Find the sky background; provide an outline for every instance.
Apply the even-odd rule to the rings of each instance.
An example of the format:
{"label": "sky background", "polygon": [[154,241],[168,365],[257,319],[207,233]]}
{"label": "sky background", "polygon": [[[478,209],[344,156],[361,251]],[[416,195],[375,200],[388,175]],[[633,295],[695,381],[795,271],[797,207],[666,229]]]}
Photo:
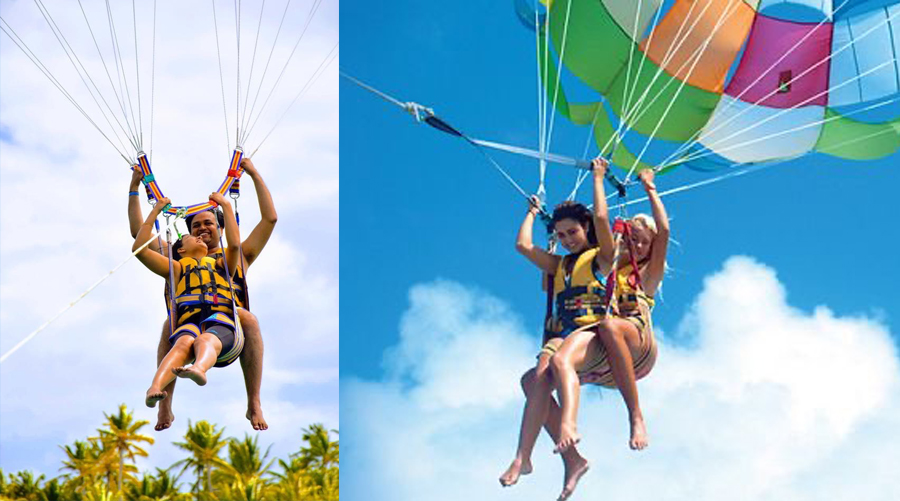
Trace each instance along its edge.
{"label": "sky background", "polygon": [[[639,387],[651,438],[651,449],[637,455],[627,450],[627,419],[618,394],[587,389],[580,415],[584,452],[594,465],[573,499],[601,496],[658,499],[664,488],[668,499],[718,499],[738,485],[747,499],[895,498],[900,488],[881,464],[899,446],[894,431],[900,419],[899,303],[895,289],[900,268],[891,256],[900,241],[894,228],[898,155],[862,164],[814,155],[664,199],[673,224],[668,275],[653,317],[661,344],[658,365]],[[562,469],[546,437],[540,438],[534,456],[536,472],[512,489],[502,490],[496,480],[513,457],[523,400],[517,380],[534,363],[544,311],[539,272],[513,249],[526,203],[477,151],[455,138],[418,124],[400,109],[341,78],[343,203],[341,390],[344,493],[351,498],[388,499],[546,499],[559,493]],[[518,21],[511,2],[492,2],[472,7],[400,0],[380,7],[375,17],[370,6],[344,4],[341,15],[345,53],[341,69],[398,99],[430,106],[446,121],[472,136],[537,149],[538,125],[534,35]],[[556,120],[550,151],[581,157],[589,131]],[[529,193],[538,186],[537,161],[500,153],[491,153]],[[568,196],[576,174],[570,168],[551,164],[546,178],[550,205]],[[684,170],[656,179],[660,191],[707,179],[711,175]],[[888,118],[900,115],[897,106],[881,112]],[[579,192],[579,200],[590,200],[589,186]]]}
{"label": "sky background", "polygon": [[[282,459],[301,447],[301,429],[318,422],[333,430],[339,427],[338,382],[338,64],[336,60],[293,106],[287,108],[338,41],[338,2],[322,2],[245,147],[251,154],[287,109],[287,113],[252,159],[272,193],[279,219],[275,232],[248,276],[253,310],[259,319],[265,346],[262,403],[269,430],[259,434],[259,443]],[[125,212],[130,174],[127,163],[4,34],[0,41],[0,350],[3,354],[128,256],[132,245]],[[0,467],[6,472],[29,470],[55,477],[66,455],[58,447],[91,436],[121,404],[151,424],[140,431],[158,440],[138,464],[141,471],[167,467],[184,456],[170,443],[182,440],[188,423],[205,419],[225,428],[225,436],[256,435],[245,417],[246,397],[240,363],[210,372],[210,383],[204,387],[178,382],[172,429],[154,433],[156,410],[144,406],[144,395],[156,368],[156,348],[165,314],[161,280],[133,259],[0,366]],[[160,2],[157,11],[155,72],[151,72],[152,4],[140,2],[137,15],[144,144],[162,190],[178,205],[204,202],[225,176],[235,139],[226,136],[212,6],[207,2]],[[2,0],[0,14],[108,135],[109,129],[35,5],[27,1]],[[113,97],[77,2],[43,2],[80,59],[109,99]],[[216,2],[230,134],[234,135],[237,60],[234,3]],[[257,111],[275,82],[308,19],[312,2],[291,2],[263,86]],[[265,3],[251,88],[256,91],[287,1]],[[113,13],[136,107],[135,54],[130,3],[113,2]],[[242,2],[241,82],[246,94],[261,2]],[[260,218],[253,182],[245,177],[238,206],[245,238]],[[109,64],[109,31],[103,2],[82,2]],[[150,82],[154,82],[152,141],[150,131]]]}

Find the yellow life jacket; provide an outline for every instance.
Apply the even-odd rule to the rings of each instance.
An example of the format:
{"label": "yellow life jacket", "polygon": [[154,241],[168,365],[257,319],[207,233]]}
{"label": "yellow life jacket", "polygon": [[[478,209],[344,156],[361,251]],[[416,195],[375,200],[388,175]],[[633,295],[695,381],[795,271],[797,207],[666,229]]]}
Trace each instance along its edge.
{"label": "yellow life jacket", "polygon": [[[245,309],[249,309],[249,301],[248,292],[244,270],[242,266],[243,262],[243,257],[242,255],[235,270],[228,270],[232,272],[232,282],[236,296],[235,298],[237,306]],[[211,257],[217,259],[225,259],[223,250],[219,247]]]}
{"label": "yellow life jacket", "polygon": [[638,300],[645,300],[651,308],[654,306],[654,299],[645,293],[639,283],[630,263],[617,269],[616,280],[616,288],[614,292],[616,303],[616,309],[623,312],[633,310],[638,307]]}
{"label": "yellow life jacket", "polygon": [[[605,293],[604,278],[596,263],[596,256],[600,249],[596,247],[587,250],[578,255],[568,255],[561,259],[554,277],[554,292],[556,307],[556,318],[562,325],[563,330],[568,330],[598,322],[605,316]],[[572,259],[576,260],[570,269],[568,265]]]}
{"label": "yellow life jacket", "polygon": [[182,324],[192,317],[199,314],[206,318],[218,312],[227,313],[232,319],[234,315],[232,307],[232,291],[223,268],[217,265],[217,260],[210,257],[204,257],[198,261],[193,258],[186,257],[178,260],[182,267],[182,275],[175,288],[177,314],[176,315],[178,325]]}

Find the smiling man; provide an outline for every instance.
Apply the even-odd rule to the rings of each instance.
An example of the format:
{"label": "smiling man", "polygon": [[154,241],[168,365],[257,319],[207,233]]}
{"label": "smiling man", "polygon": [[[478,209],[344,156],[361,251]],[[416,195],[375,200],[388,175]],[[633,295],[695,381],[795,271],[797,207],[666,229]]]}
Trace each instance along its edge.
{"label": "smiling man", "polygon": [[[241,162],[241,167],[254,183],[259,203],[261,220],[242,243],[242,265],[235,270],[232,276],[238,302],[238,314],[245,336],[244,347],[240,357],[248,399],[248,408],[246,416],[255,430],[266,430],[268,426],[263,416],[260,399],[263,352],[263,343],[257,318],[249,310],[246,281],[246,270],[256,259],[269,240],[277,220],[277,216],[270,192],[250,159],[244,158]],[[206,243],[211,257],[223,252],[219,245],[222,225],[222,213],[212,209],[185,218],[192,235],[200,238]],[[141,169],[134,169],[129,188],[128,215],[131,234],[135,236],[143,220],[138,191],[143,175]],[[160,431],[170,427],[174,419],[172,404],[175,380],[163,389],[169,395],[159,403],[158,420],[155,429]],[[171,348],[169,318],[164,324],[157,352],[157,366]],[[155,239],[149,247],[165,255],[169,255],[164,242],[161,248]]]}

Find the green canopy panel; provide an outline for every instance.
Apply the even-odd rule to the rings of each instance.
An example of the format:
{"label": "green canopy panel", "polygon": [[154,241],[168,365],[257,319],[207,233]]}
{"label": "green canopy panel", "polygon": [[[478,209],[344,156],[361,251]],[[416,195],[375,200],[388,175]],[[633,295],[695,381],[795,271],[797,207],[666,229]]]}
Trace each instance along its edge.
{"label": "green canopy panel", "polygon": [[849,119],[830,108],[826,109],[825,120],[819,139],[814,148],[818,152],[850,160],[867,160],[879,158],[896,152],[900,146],[900,117],[889,122],[877,123],[868,123]]}

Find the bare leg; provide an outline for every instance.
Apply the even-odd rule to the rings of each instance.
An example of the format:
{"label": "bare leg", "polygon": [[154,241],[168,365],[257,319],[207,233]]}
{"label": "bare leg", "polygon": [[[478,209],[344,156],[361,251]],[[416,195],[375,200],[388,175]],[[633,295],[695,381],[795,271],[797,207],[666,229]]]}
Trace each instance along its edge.
{"label": "bare leg", "polygon": [[580,438],[577,432],[577,416],[580,394],[580,383],[576,370],[582,366],[587,359],[588,355],[594,353],[600,346],[593,330],[582,330],[571,334],[552,358],[550,363],[562,407],[561,414],[560,434],[555,451],[561,453],[579,442]]}
{"label": "bare leg", "polygon": [[172,372],[179,377],[188,378],[203,387],[207,382],[206,372],[215,364],[222,347],[221,341],[213,334],[204,331],[196,340],[194,344],[194,350],[196,359],[194,364],[189,367],[184,366],[172,368]]}
{"label": "bare leg", "polygon": [[631,430],[629,444],[630,448],[634,450],[641,450],[648,446],[649,442],[647,433],[639,403],[633,364],[632,350],[637,351],[640,346],[640,334],[635,326],[629,322],[621,319],[611,319],[601,325],[598,331],[598,337],[607,351],[609,362],[613,377],[628,409],[630,426]]}
{"label": "bare leg", "polygon": [[[172,378],[171,382],[166,385],[161,391],[167,395],[159,402],[158,421],[154,429],[160,431],[169,428],[174,420],[174,415],[172,411],[172,402],[176,379]],[[170,331],[169,319],[167,318],[163,325],[157,352],[157,365],[159,366],[172,347],[172,345],[169,341]]]}
{"label": "bare leg", "polygon": [[148,390],[145,403],[149,407],[154,407],[156,403],[166,397],[166,393],[163,388],[171,382],[175,377],[172,373],[173,368],[184,365],[188,359],[192,357],[194,339],[190,336],[185,335],[178,338],[172,348],[159,364],[158,369]]}
{"label": "bare leg", "polygon": [[[528,399],[524,413],[516,457],[508,469],[500,478],[501,485],[507,486],[515,484],[519,476],[530,473],[532,469],[530,458],[537,436],[542,424],[556,444],[560,433],[561,410],[552,395],[553,385],[551,372],[549,368],[549,357],[543,356],[539,360],[537,367],[530,370],[523,375],[521,382]],[[580,455],[576,447],[571,447],[562,452],[565,470],[564,485],[560,499],[565,499],[570,496],[582,475],[590,468],[587,460]]]}
{"label": "bare leg", "polygon": [[260,399],[260,393],[264,348],[259,325],[257,318],[250,312],[240,308],[238,312],[244,333],[245,343],[240,358],[241,367],[243,371],[248,401],[248,408],[246,416],[255,430],[266,430],[268,426],[263,416]]}

